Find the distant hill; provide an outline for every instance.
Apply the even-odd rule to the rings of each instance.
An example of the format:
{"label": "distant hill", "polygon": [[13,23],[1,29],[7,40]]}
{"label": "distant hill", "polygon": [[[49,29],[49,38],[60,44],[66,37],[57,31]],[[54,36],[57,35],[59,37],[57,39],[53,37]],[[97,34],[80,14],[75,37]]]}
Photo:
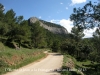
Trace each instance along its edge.
{"label": "distant hill", "polygon": [[29,23],[36,23],[34,22],[39,21],[40,22],[40,26],[41,26],[46,29],[53,33],[58,34],[68,34],[68,32],[63,26],[53,23],[42,20],[35,17],[31,17],[30,19],[29,17]]}

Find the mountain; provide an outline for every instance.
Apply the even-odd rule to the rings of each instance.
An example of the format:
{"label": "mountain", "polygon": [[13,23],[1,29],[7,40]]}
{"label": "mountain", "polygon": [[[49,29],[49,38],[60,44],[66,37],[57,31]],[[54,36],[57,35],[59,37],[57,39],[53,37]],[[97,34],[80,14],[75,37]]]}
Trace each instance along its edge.
{"label": "mountain", "polygon": [[42,20],[35,17],[31,17],[30,19],[29,17],[29,23],[36,23],[34,22],[39,21],[40,22],[40,26],[41,26],[46,29],[53,33],[58,34],[68,34],[68,32],[63,26],[53,23]]}

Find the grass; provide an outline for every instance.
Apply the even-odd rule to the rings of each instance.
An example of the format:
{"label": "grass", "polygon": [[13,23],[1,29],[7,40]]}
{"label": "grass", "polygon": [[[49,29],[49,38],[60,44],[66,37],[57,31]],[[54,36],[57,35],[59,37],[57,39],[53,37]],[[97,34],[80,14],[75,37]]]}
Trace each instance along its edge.
{"label": "grass", "polygon": [[4,51],[5,49],[4,45],[0,42],[0,52]]}
{"label": "grass", "polygon": [[44,49],[30,49],[22,48],[19,50],[12,49],[7,47],[5,47],[5,50],[0,50],[0,75],[7,72],[7,70],[5,71],[6,68],[17,69],[28,64],[33,62],[46,56],[47,55],[43,53],[44,51]]}
{"label": "grass", "polygon": [[82,75],[82,72],[78,70],[80,69],[78,69],[79,67],[77,69],[76,65],[80,63],[77,63],[77,60],[73,57],[69,55],[64,55],[63,65],[62,69],[69,69],[66,71],[62,71],[61,74],[64,75]]}
{"label": "grass", "polygon": [[[61,74],[64,75],[100,75],[100,71],[99,73],[100,67],[100,63],[94,62],[92,64],[90,60],[86,60],[81,62],[82,61],[78,61],[73,57],[69,55],[64,55],[63,65],[62,69],[68,69],[69,67],[70,66],[66,65],[67,61],[68,63],[70,58],[74,63],[70,63],[73,64],[74,64],[73,70],[74,69],[76,70],[74,71],[62,71]],[[69,68],[69,70],[70,70],[70,69]]]}
{"label": "grass", "polygon": [[[75,65],[76,59],[69,55],[64,55],[63,63],[62,70],[65,69],[65,71],[61,71],[61,74],[64,75],[82,75],[78,72],[77,71],[74,65]],[[70,61],[71,64],[69,66],[67,65]]]}

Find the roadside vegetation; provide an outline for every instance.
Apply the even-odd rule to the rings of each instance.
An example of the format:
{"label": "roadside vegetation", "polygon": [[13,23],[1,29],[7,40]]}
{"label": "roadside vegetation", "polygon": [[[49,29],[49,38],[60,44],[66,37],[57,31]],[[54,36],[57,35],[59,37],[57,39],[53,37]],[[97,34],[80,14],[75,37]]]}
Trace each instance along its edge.
{"label": "roadside vegetation", "polygon": [[73,57],[69,55],[64,55],[63,64],[61,72],[61,75],[99,75],[100,71],[99,73],[100,65],[100,63],[94,62],[89,61],[91,60],[82,61],[78,61]]}
{"label": "roadside vegetation", "polygon": [[[47,54],[44,53],[45,50],[43,49],[30,49],[22,48],[19,50],[13,49],[5,46],[4,50],[2,50],[4,49],[0,50],[0,75],[3,73],[10,72],[8,71],[13,71],[13,69],[17,69],[28,64],[40,59],[46,57]],[[1,48],[3,45],[0,45]]]}
{"label": "roadside vegetation", "polygon": [[82,74],[80,69],[80,71],[74,66],[76,66],[76,62],[75,58],[71,57],[73,56],[68,55],[64,55],[63,64],[62,68],[61,75],[81,75]]}
{"label": "roadside vegetation", "polygon": [[[100,3],[98,2],[94,2],[93,4],[90,0],[90,2],[84,5],[83,8],[75,8],[74,7],[73,12],[70,17],[70,20],[74,22],[73,23],[74,27],[72,29],[70,34],[69,35],[61,44],[57,43],[53,48],[55,51],[55,49],[59,51],[60,50],[62,54],[66,55],[64,57],[64,64],[62,68],[62,70],[65,69],[65,71],[61,71],[62,75],[100,75],[100,71],[99,73],[100,67],[100,20],[99,16],[100,18],[100,13],[99,11],[100,7]],[[86,35],[82,32],[84,32],[84,30],[92,29],[95,28],[96,28],[95,32],[92,35],[94,36],[90,38],[82,38]],[[74,71],[70,71],[70,69],[77,69]],[[77,71],[78,69],[79,71],[79,72]]]}
{"label": "roadside vegetation", "polygon": [[[40,26],[40,25],[39,21],[38,21],[34,23],[29,23],[29,20],[25,20],[23,16],[22,15],[20,16],[16,16],[16,14],[13,9],[11,9],[5,12],[4,6],[0,3],[0,75],[3,73],[7,72],[8,70],[5,71],[6,68],[16,69],[17,68],[24,66],[30,63],[42,58],[46,56],[46,55],[47,54],[43,53],[47,48],[49,49],[53,48],[53,46],[56,42],[56,41],[58,41],[60,42],[66,38],[61,36],[64,34],[61,35],[57,34],[54,34]],[[50,24],[49,21],[47,24]],[[52,25],[53,23],[51,25],[53,26],[55,25]],[[58,25],[56,24],[55,24],[56,26]],[[57,40],[55,41],[55,38]]]}
{"label": "roadside vegetation", "polygon": [[[4,13],[4,7],[1,3],[0,6],[0,73],[3,73],[5,68],[8,67],[14,68],[18,68],[29,63],[34,61],[45,56],[44,52],[43,54],[43,50],[44,48],[48,48],[53,52],[62,52],[60,53],[64,54],[64,64],[62,68],[63,69],[77,69],[80,71],[62,71],[61,73],[64,75],[100,75],[100,33],[100,2],[95,2],[93,3],[90,1],[81,8],[75,8],[74,7],[73,12],[70,16],[70,20],[74,22],[73,23],[74,27],[72,28],[71,33],[67,34],[68,35],[62,34],[54,34],[40,26],[40,24],[38,21],[34,23],[29,24],[27,19],[25,21],[23,16],[16,16],[15,12],[11,9]],[[85,36],[84,31],[87,29],[92,29],[94,28],[96,29],[94,33],[92,35],[94,36],[90,38],[82,38]],[[51,22],[46,22],[46,24],[50,24],[50,23]],[[50,25],[54,26],[56,24],[52,24]]]}
{"label": "roadside vegetation", "polygon": [[[64,75],[100,75],[100,70],[99,72],[100,68],[100,20],[99,16],[100,18],[100,13],[99,11],[100,7],[100,3],[98,2],[94,2],[93,4],[90,0],[90,2],[84,5],[83,8],[74,8],[73,11],[72,15],[70,16],[70,20],[73,21],[74,26],[71,31],[71,35],[70,33],[69,36],[70,38],[63,42],[60,48],[63,54],[65,54],[64,59],[64,61],[65,63],[63,68],[70,68],[70,69],[73,67],[69,67],[74,64],[74,68],[80,70],[78,74],[77,71],[65,71],[61,73]],[[91,28],[96,28],[96,30],[93,34],[93,37],[89,38],[83,38],[85,34],[82,32],[86,29],[93,29]],[[71,64],[70,66],[66,65],[69,64],[66,62],[70,62]],[[71,61],[68,60],[71,59]]]}

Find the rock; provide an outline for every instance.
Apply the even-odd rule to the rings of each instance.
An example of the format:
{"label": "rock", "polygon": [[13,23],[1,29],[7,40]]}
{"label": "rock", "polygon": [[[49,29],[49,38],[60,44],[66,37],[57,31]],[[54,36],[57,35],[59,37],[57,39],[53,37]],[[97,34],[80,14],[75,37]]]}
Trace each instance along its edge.
{"label": "rock", "polygon": [[[30,19],[29,17],[29,23],[36,23],[34,22],[39,21],[40,22],[40,26],[41,26],[46,29],[53,33],[58,34],[68,34],[68,33],[67,29],[62,26],[58,26],[56,25],[58,24],[51,23],[46,21],[40,20],[39,19],[35,17],[31,17]],[[51,24],[51,25],[48,25],[44,22],[47,22],[49,24]],[[53,24],[55,25],[52,26],[52,25]]]}

